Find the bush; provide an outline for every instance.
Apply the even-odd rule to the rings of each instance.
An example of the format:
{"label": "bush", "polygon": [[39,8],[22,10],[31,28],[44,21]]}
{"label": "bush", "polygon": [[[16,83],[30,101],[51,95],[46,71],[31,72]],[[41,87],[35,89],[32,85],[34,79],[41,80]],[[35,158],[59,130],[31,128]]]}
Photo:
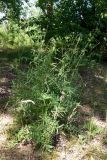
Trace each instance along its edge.
{"label": "bush", "polygon": [[32,40],[28,35],[27,33],[26,35],[26,31],[22,30],[21,27],[17,26],[19,25],[14,23],[14,22],[10,22],[12,23],[6,24],[5,25],[0,27],[0,47],[5,48],[13,48],[11,49],[15,48],[19,48],[22,47],[22,48],[26,46],[29,47],[27,46],[32,46],[33,42]]}
{"label": "bush", "polygon": [[[52,144],[52,137],[55,133],[65,129],[70,131],[70,127],[72,123],[73,117],[76,113],[76,108],[77,108],[81,91],[81,83],[77,80],[79,79],[78,68],[84,65],[86,48],[81,49],[79,44],[84,43],[80,37],[76,38],[74,42],[72,36],[64,38],[64,40],[60,39],[50,41],[50,46],[46,46],[40,41],[40,49],[34,50],[34,58],[27,72],[23,70],[24,71],[17,70],[17,80],[14,82],[13,89],[15,96],[13,100],[17,107],[15,109],[15,115],[17,112],[17,122],[23,126],[18,129],[20,134],[22,127],[27,126],[29,131],[28,136],[45,149],[49,149]],[[22,138],[17,138],[22,140]]]}

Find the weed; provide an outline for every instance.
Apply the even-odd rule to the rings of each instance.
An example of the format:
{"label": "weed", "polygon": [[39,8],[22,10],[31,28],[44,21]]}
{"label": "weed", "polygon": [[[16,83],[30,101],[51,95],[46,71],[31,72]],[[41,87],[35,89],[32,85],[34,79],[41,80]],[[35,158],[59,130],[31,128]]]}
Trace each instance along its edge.
{"label": "weed", "polygon": [[[41,41],[36,45],[41,47],[33,51],[34,58],[31,62],[31,64],[27,71],[23,71],[16,69],[18,79],[13,83],[13,92],[15,96],[13,99],[13,103],[16,104],[15,113],[17,116],[17,122],[23,127],[19,128],[18,139],[22,140],[25,136],[25,139],[29,137],[34,140],[37,144],[45,149],[50,149],[52,146],[52,137],[57,131],[57,134],[61,130],[70,131],[75,130],[72,125],[72,120],[76,112],[75,108],[77,107],[79,101],[81,90],[81,86],[79,80],[78,68],[82,65],[82,62],[85,57],[85,48],[81,49],[79,47],[80,43],[83,43],[80,37],[75,40],[76,44],[74,46],[71,42],[73,37],[70,37],[69,42],[67,37],[64,41],[60,39],[52,40],[50,46],[45,46]],[[22,101],[27,102],[29,100],[35,103],[21,103]],[[26,132],[26,127],[28,128],[28,132]],[[58,54],[60,54],[59,59]]]}
{"label": "weed", "polygon": [[86,130],[88,139],[91,140],[92,139],[103,130],[97,126],[97,125],[92,122],[92,120],[89,120],[89,121],[85,123],[84,127]]}

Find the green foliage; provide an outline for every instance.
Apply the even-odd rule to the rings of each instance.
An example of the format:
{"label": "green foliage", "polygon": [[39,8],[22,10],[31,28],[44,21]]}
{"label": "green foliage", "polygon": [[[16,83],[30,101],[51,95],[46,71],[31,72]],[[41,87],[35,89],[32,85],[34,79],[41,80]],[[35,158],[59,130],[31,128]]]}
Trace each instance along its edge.
{"label": "green foliage", "polygon": [[[33,25],[32,27],[27,26],[24,30],[17,24],[13,22],[9,22],[11,23],[5,24],[0,26],[0,57],[5,57],[9,59],[18,58],[21,60],[23,59],[23,60],[27,61],[33,57],[32,53],[35,48],[35,50],[39,47],[40,50],[40,46],[38,44],[40,40],[42,46],[42,40],[44,36],[44,33],[41,34],[41,32],[37,25]],[[36,41],[36,46],[35,44]]]}
{"label": "green foliage", "polygon": [[58,128],[59,124],[58,126],[58,121],[48,115],[46,114],[48,113],[43,113],[45,114],[41,115],[41,121],[40,121],[37,123],[31,124],[29,127],[30,135],[33,140],[35,140],[35,143],[37,140],[38,145],[42,146],[43,148],[48,150],[52,148],[52,137],[55,133]]}
{"label": "green foliage", "polygon": [[51,148],[49,147],[52,143],[52,137],[55,133],[60,131],[62,128],[68,130],[72,123],[73,116],[75,115],[75,110],[78,105],[81,89],[81,85],[78,80],[79,77],[78,72],[78,68],[83,65],[82,63],[85,58],[85,54],[86,48],[80,49],[81,43],[83,43],[82,39],[79,37],[76,38],[74,44],[72,41],[74,37],[70,36],[63,39],[51,40],[50,47],[43,45],[41,41],[39,47],[34,52],[34,60],[30,63],[34,66],[31,65],[27,72],[23,71],[17,70],[17,80],[14,84],[13,89],[13,93],[15,94],[15,98],[12,100],[16,103],[15,114],[17,113],[17,117],[18,123],[22,125],[22,127],[27,126],[29,131],[27,136],[34,139],[37,144],[41,145],[43,148],[47,149]]}
{"label": "green foliage", "polygon": [[26,34],[26,31],[23,31],[18,25],[14,23],[11,23],[6,26],[5,24],[4,29],[2,26],[0,29],[0,47],[3,48],[1,47],[6,48],[18,48],[26,46],[31,46],[33,43],[32,39]]}
{"label": "green foliage", "polygon": [[92,121],[91,119],[90,121],[86,122],[84,126],[84,127],[87,131],[86,130],[89,141],[90,140],[96,136],[97,134],[101,133],[102,129],[103,128],[99,128],[96,124],[95,125]]}
{"label": "green foliage", "polygon": [[28,126],[24,126],[26,127],[22,127],[18,133],[17,136],[17,141],[19,142],[24,140],[29,141],[31,137],[29,136],[30,132],[29,131]]}
{"label": "green foliage", "polygon": [[[99,23],[103,23],[101,21],[102,19],[101,14],[104,14],[105,12],[105,8],[104,8],[107,4],[107,2],[104,0],[99,1],[89,0],[85,1],[81,0],[71,1],[67,0],[62,0],[60,3],[59,7],[58,5],[58,14],[61,19],[60,21],[62,21],[61,25],[65,26],[66,27],[70,26],[71,24],[71,27],[73,23],[76,24],[77,24],[81,27],[87,30],[91,31],[100,25]],[[65,25],[66,21],[68,25],[67,26]],[[68,7],[69,9],[69,10],[67,9]],[[94,24],[93,22],[94,20]],[[63,28],[64,30],[64,27]],[[70,30],[70,27],[69,28]]]}
{"label": "green foliage", "polygon": [[19,0],[0,0],[0,12],[6,13],[5,14],[5,19],[12,19],[17,20],[21,17],[20,16],[22,10],[22,6],[24,1],[26,2],[29,0],[23,0],[25,1]]}
{"label": "green foliage", "polygon": [[[95,50],[97,52],[101,49],[104,42],[104,37],[107,37],[106,33],[107,19],[106,13],[107,11],[107,4],[106,0],[102,0],[96,1],[92,0],[88,0],[82,1],[84,0],[68,1],[70,0],[52,1],[52,6],[53,6],[49,13],[52,12],[52,14],[49,14],[51,16],[48,16],[48,8],[48,3],[50,4],[51,1],[43,1],[45,0],[40,1],[38,0],[38,6],[42,9],[43,13],[43,15],[41,15],[39,19],[39,23],[43,29],[44,28],[46,31],[46,36],[45,38],[46,42],[53,37],[61,36],[63,37],[67,35],[71,34],[71,32],[77,34],[77,35],[81,33],[83,36],[90,33],[94,36],[95,40],[94,41],[94,45],[98,45],[99,47],[97,51]],[[99,30],[99,33],[96,32]]]}

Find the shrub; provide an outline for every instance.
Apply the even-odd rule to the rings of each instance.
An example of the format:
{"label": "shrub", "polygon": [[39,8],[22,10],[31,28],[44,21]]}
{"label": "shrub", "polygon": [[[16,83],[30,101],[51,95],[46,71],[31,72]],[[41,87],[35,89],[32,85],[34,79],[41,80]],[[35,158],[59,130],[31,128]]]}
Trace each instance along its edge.
{"label": "shrub", "polygon": [[0,27],[0,46],[4,48],[15,48],[22,47],[22,48],[26,46],[27,46],[27,47],[32,45],[33,43],[32,39],[27,35],[29,34],[26,34],[26,31],[22,30],[21,27],[17,26],[19,25],[14,23],[14,22],[10,22],[12,23],[6,24],[5,25]]}
{"label": "shrub", "polygon": [[[83,43],[81,37],[77,38],[73,43],[73,37],[65,37],[65,40],[59,39],[50,41],[50,46],[46,46],[40,41],[41,50],[37,49],[39,50],[34,51],[34,58],[27,72],[23,70],[24,71],[17,70],[17,79],[15,83],[14,81],[13,89],[15,96],[13,100],[17,107],[15,109],[15,115],[17,112],[17,119],[18,123],[20,123],[22,127],[24,126],[28,126],[28,137],[32,138],[36,143],[40,145],[45,149],[49,149],[52,143],[52,137],[55,133],[60,131],[61,129],[65,129],[70,131],[69,127],[71,126],[73,117],[76,113],[76,109],[75,109],[78,105],[81,89],[81,84],[78,80],[79,76],[78,72],[78,68],[84,63],[85,55],[86,48],[80,49],[80,43]],[[19,128],[20,133],[21,128]],[[61,56],[57,55],[60,54]]]}

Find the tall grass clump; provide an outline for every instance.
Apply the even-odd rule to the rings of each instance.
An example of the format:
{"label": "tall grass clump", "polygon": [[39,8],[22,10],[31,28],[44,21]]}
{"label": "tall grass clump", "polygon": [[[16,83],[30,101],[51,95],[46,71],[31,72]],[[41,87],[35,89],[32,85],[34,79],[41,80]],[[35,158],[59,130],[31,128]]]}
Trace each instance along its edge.
{"label": "tall grass clump", "polygon": [[53,39],[49,45],[45,45],[42,41],[38,42],[36,49],[33,53],[34,57],[29,66],[27,71],[25,70],[17,70],[17,80],[13,84],[13,92],[15,96],[12,100],[15,106],[14,111],[15,109],[15,115],[17,115],[17,122],[20,126],[17,131],[17,141],[21,141],[26,138],[27,140],[32,139],[36,142],[37,145],[49,150],[52,146],[52,137],[58,133],[62,130],[66,131],[70,133],[72,130],[72,126],[73,118],[76,113],[76,109],[80,101],[81,88],[81,84],[79,80],[78,68],[84,64],[85,60],[85,55],[87,44],[82,48],[80,47],[83,42],[82,37],[76,37],[74,40],[74,36],[69,36],[69,37]]}

